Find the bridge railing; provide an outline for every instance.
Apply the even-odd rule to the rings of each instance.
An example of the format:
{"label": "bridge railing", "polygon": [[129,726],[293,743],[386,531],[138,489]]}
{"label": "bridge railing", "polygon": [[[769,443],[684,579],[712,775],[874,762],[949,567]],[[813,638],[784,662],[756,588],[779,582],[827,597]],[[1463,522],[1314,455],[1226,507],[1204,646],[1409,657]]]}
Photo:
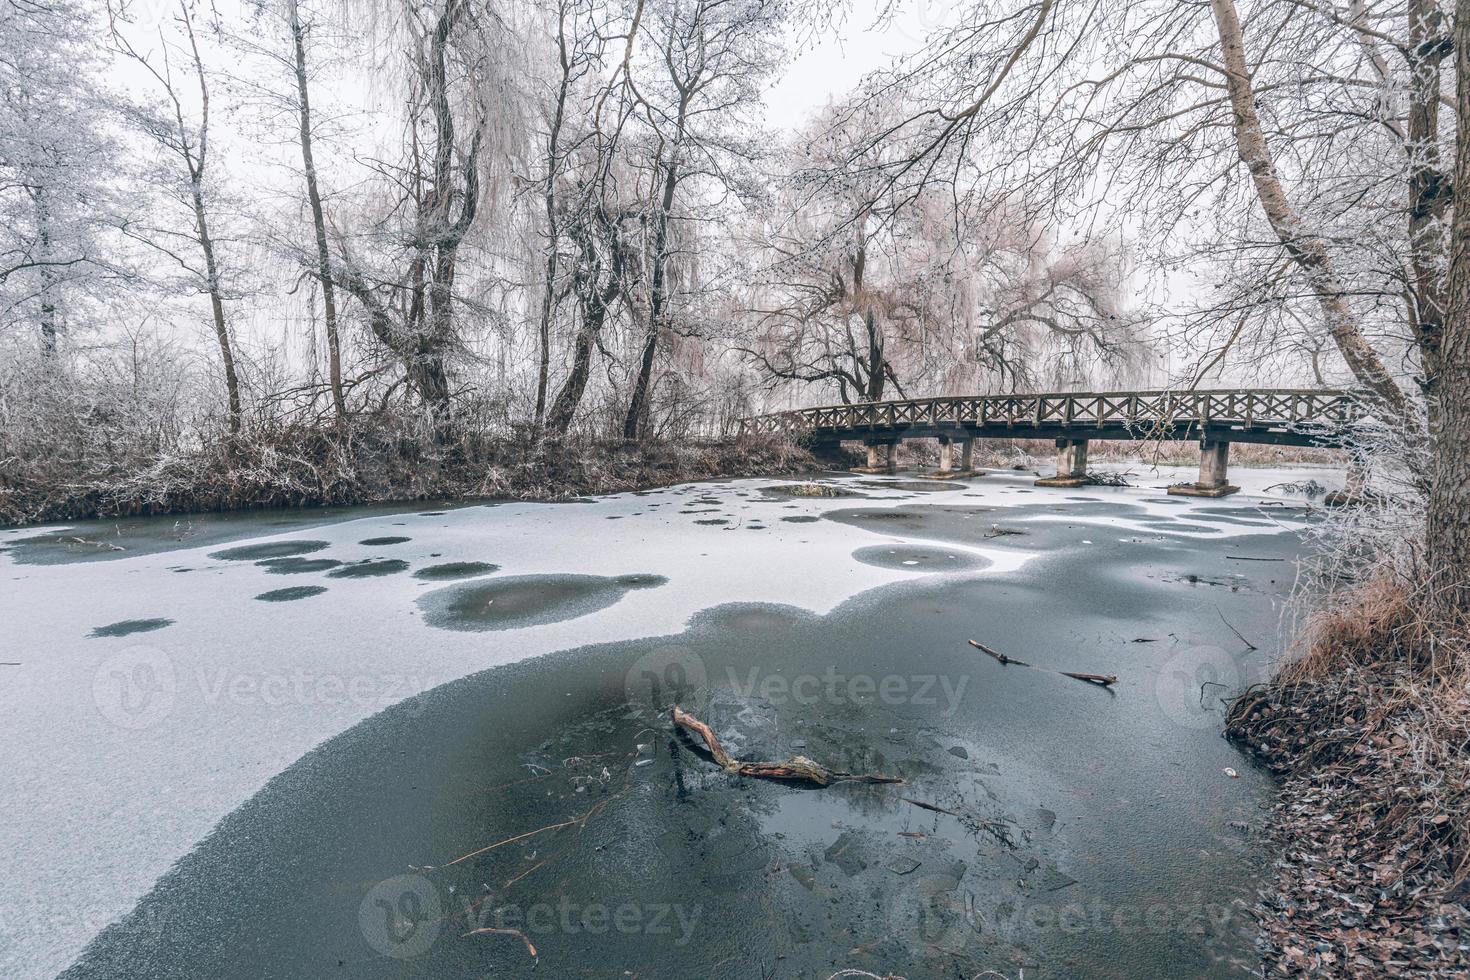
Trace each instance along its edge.
{"label": "bridge railing", "polygon": [[740,420],[740,433],[790,433],[944,427],[1044,429],[1089,427],[1140,430],[1140,436],[1160,431],[1205,426],[1306,429],[1312,428],[1341,429],[1369,415],[1363,403],[1349,391],[1310,389],[1243,389],[1221,390],[1052,393],[1025,395],[955,396],[824,406],[776,413]]}

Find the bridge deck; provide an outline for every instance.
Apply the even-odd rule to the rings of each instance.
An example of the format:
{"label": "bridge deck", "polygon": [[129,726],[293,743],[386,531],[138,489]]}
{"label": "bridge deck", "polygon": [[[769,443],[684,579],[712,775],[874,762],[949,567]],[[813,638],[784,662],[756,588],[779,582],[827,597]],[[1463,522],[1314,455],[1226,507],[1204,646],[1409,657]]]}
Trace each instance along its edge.
{"label": "bridge deck", "polygon": [[1349,430],[1369,413],[1350,391],[1289,389],[1241,389],[1237,390],[1096,392],[1013,395],[957,396],[826,406],[770,414],[741,420],[740,433],[783,433],[819,442],[860,439],[872,442],[943,436],[959,439],[981,438],[1152,439],[1199,439],[1304,446],[1340,446]]}

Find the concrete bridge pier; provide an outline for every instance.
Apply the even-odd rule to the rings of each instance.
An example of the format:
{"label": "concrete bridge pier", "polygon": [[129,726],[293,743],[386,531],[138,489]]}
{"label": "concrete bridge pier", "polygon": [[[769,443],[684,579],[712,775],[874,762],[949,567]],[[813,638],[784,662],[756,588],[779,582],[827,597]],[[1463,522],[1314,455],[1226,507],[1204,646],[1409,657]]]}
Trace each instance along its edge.
{"label": "concrete bridge pier", "polygon": [[1367,488],[1368,470],[1363,460],[1356,454],[1351,454],[1345,477],[1345,487],[1341,490],[1333,490],[1326,494],[1323,501],[1324,505],[1330,507],[1352,506],[1370,502],[1374,493]]}
{"label": "concrete bridge pier", "polygon": [[[972,466],[973,453],[971,439],[942,435],[937,437],[939,448],[939,459],[937,471],[928,476],[932,479],[951,479],[966,478],[975,475]],[[955,448],[957,443],[960,448],[958,470],[955,464]]]}
{"label": "concrete bridge pier", "polygon": [[953,451],[953,442],[948,436],[939,436],[938,441],[939,447],[938,470],[940,474],[945,475],[952,474],[954,470]]}
{"label": "concrete bridge pier", "polygon": [[1214,439],[1203,439],[1201,443],[1201,457],[1198,480],[1194,483],[1177,484],[1168,488],[1168,494],[1174,495],[1215,498],[1239,492],[1239,487],[1228,484],[1228,467],[1229,441]]}
{"label": "concrete bridge pier", "polygon": [[1088,440],[1060,438],[1056,440],[1057,450],[1057,471],[1054,477],[1035,480],[1035,486],[1071,488],[1079,487],[1085,485]]}
{"label": "concrete bridge pier", "polygon": [[854,472],[874,474],[881,473],[891,474],[897,472],[897,440],[865,440],[866,444],[867,458],[865,466],[852,468]]}

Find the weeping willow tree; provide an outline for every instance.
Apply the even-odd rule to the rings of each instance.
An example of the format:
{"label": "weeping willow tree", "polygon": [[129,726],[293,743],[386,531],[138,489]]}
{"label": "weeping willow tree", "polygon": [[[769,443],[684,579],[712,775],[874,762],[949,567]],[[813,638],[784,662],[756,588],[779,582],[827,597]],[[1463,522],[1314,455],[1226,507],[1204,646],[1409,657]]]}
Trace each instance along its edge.
{"label": "weeping willow tree", "polygon": [[[516,32],[493,10],[466,0],[385,0],[363,6],[379,77],[390,80],[388,99],[400,106],[398,139],[388,155],[370,160],[372,176],[352,227],[336,229],[336,282],[356,300],[373,338],[404,367],[406,380],[442,433],[452,424],[453,364],[465,349],[467,316],[462,285],[469,255],[486,226],[509,223],[509,215],[485,213],[499,207],[512,164],[525,150],[526,96],[516,82],[525,48]],[[493,272],[488,257],[477,254],[479,275]]]}

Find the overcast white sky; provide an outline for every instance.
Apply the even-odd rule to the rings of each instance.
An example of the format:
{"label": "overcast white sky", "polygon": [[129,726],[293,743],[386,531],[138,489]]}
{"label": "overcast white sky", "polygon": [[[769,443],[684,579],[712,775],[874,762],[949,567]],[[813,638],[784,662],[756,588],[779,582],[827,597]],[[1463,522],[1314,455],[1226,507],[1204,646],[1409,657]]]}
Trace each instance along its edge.
{"label": "overcast white sky", "polygon": [[800,125],[813,111],[856,86],[866,73],[890,63],[894,57],[912,52],[920,46],[927,30],[948,18],[959,0],[903,0],[895,6],[895,14],[882,26],[878,25],[884,0],[853,0],[837,28],[810,39],[768,94],[768,124],[786,130]]}

